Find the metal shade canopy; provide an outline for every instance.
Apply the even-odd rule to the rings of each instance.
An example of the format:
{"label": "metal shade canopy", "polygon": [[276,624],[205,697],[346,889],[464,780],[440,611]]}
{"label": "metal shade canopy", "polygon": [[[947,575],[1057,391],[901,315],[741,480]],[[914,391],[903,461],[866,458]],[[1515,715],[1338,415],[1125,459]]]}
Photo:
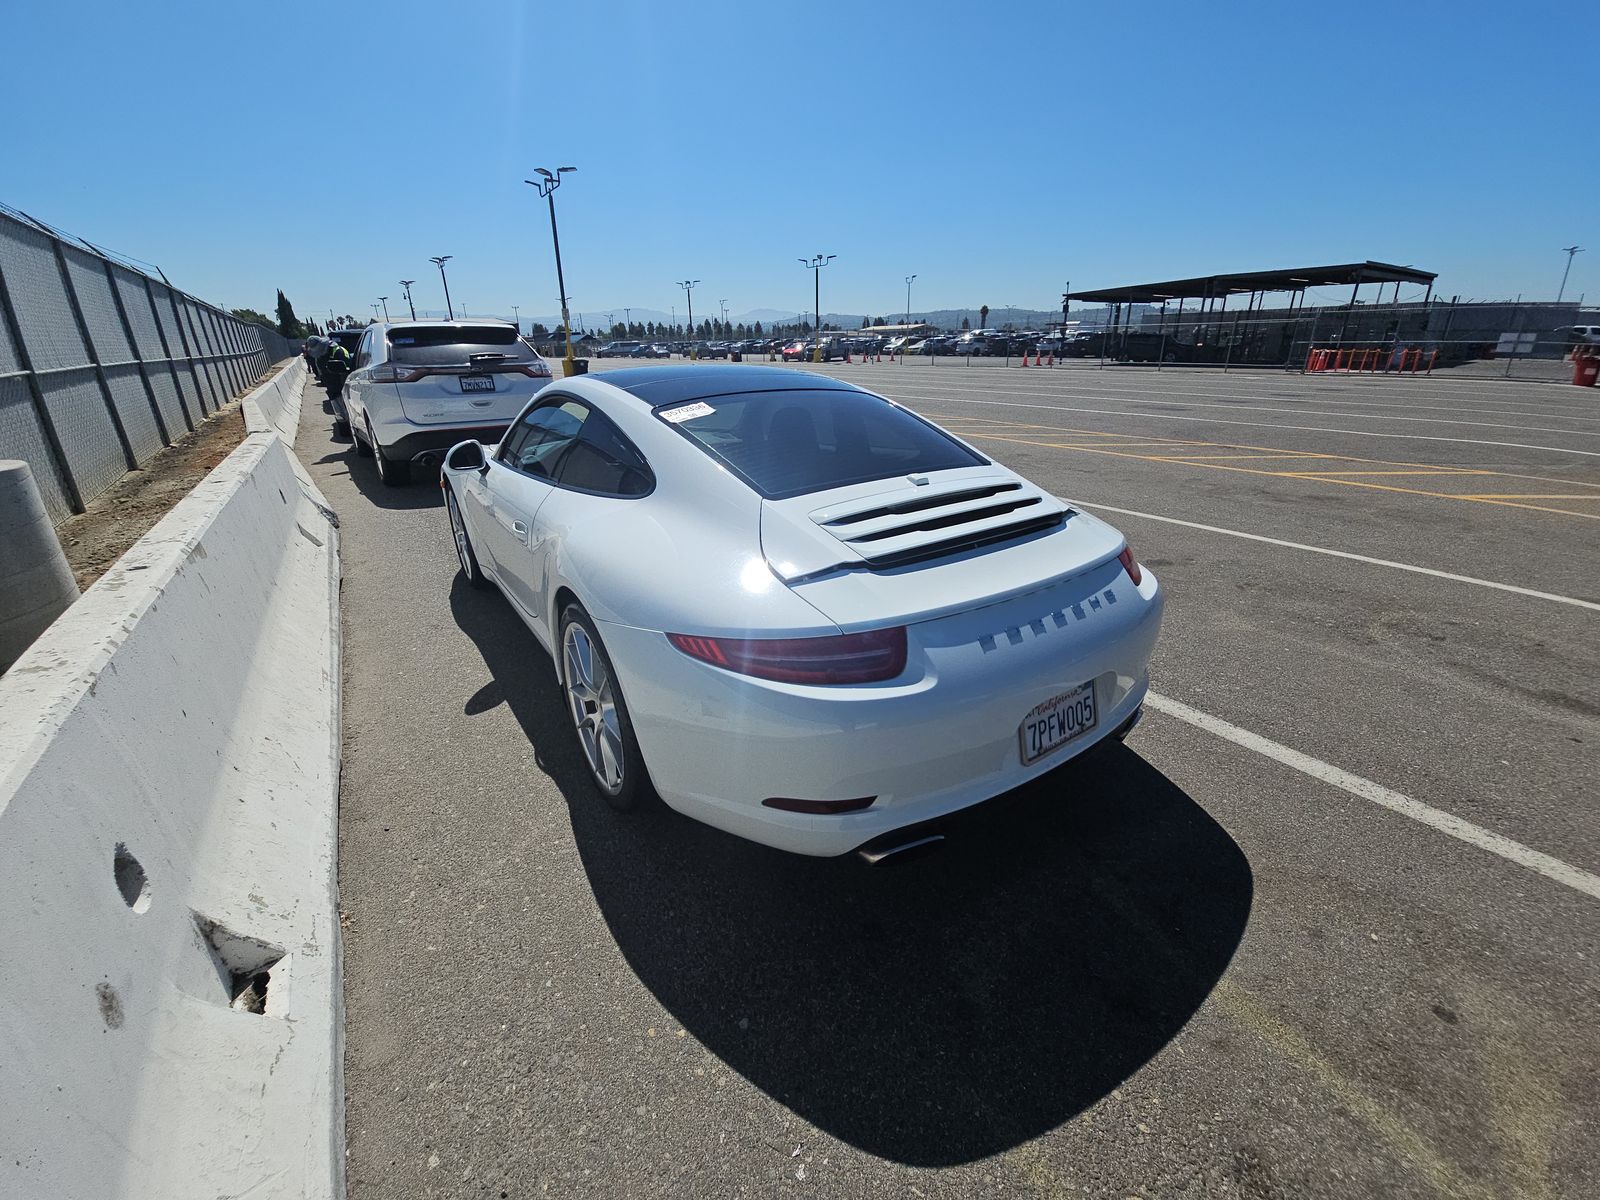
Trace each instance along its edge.
{"label": "metal shade canopy", "polygon": [[1366,262],[1217,275],[1101,289],[1068,292],[1063,299],[1095,303],[1132,303],[1159,304],[1166,300],[1195,299],[1253,292],[1300,291],[1309,287],[1390,283],[1406,283],[1431,287],[1438,274],[1370,260]]}

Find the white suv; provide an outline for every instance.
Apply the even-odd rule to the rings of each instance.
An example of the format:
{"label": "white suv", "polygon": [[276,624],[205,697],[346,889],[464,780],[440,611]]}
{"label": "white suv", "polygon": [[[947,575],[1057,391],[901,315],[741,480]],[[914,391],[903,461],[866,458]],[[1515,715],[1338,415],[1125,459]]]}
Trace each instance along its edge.
{"label": "white suv", "polygon": [[377,323],[366,328],[343,391],[350,431],[359,455],[374,456],[380,480],[392,487],[410,482],[412,463],[435,469],[450,446],[467,438],[494,445],[534,394],[550,382],[553,372],[510,323],[478,320]]}

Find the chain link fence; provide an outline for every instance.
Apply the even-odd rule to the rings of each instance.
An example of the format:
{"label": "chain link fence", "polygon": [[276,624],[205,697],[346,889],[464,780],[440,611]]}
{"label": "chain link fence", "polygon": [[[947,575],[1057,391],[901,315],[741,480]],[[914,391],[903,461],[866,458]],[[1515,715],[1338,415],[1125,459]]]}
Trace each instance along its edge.
{"label": "chain link fence", "polygon": [[86,244],[12,210],[0,208],[0,458],[28,461],[54,522],[83,510],[88,501],[186,433],[262,377],[270,366],[295,352],[293,344],[275,331],[242,321]]}

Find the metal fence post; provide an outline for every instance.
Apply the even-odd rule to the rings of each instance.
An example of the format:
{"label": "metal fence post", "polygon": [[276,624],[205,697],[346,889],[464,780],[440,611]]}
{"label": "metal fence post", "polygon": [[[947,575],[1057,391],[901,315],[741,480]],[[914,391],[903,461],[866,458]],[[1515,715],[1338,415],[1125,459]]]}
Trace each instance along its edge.
{"label": "metal fence post", "polygon": [[28,349],[24,340],[3,268],[0,268],[0,308],[18,360],[26,377],[35,413],[52,456],[52,464],[73,513],[85,512],[85,505],[61,443]]}
{"label": "metal fence post", "polygon": [[100,356],[89,331],[80,300],[70,274],[61,241],[53,236],[51,240],[66,296],[78,330],[85,346],[105,403],[107,411],[124,454],[128,470],[135,470],[139,465],[116,404]]}
{"label": "metal fence post", "polygon": [[159,341],[166,360],[179,406],[189,432],[195,428],[193,419],[184,396],[171,346],[159,317],[151,279],[144,274],[144,287]]}
{"label": "metal fence post", "polygon": [[119,290],[111,261],[103,257],[102,261],[115,308],[139,371],[140,376],[151,412],[164,445],[172,445],[173,439],[168,430],[156,396],[128,314]]}
{"label": "metal fence post", "polygon": [[208,416],[205,393],[205,388],[202,384],[194,352],[190,348],[188,335],[178,303],[176,290],[168,284],[168,297],[184,354],[188,365],[202,419]]}

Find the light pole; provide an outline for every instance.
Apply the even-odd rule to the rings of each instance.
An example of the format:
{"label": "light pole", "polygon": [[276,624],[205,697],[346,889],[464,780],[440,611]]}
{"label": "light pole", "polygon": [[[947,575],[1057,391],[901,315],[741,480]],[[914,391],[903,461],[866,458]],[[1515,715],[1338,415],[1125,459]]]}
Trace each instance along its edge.
{"label": "light pole", "polygon": [[560,185],[562,175],[575,171],[576,167],[562,166],[554,173],[542,168],[536,168],[536,174],[540,176],[540,180],[524,180],[530,185],[536,187],[542,197],[548,200],[561,304],[563,325],[565,329],[567,349],[565,374],[570,377],[575,371],[569,312],[560,253],[553,194]]}
{"label": "light pole", "polygon": [[719,303],[722,315],[723,337],[725,340],[731,338],[731,332],[728,327],[727,313],[728,303],[728,299],[721,299]]}
{"label": "light pole", "polygon": [[1559,304],[1564,296],[1564,292],[1573,258],[1576,253],[1583,252],[1585,248],[1575,245],[1563,249],[1567,255],[1567,263],[1564,271],[1561,285],[1556,302]]}
{"label": "light pole", "polygon": [[837,255],[824,255],[819,253],[812,259],[799,259],[803,266],[814,271],[814,303],[817,319],[816,326],[817,342],[813,355],[813,362],[822,362],[822,352],[820,304],[820,270],[831,263]]}
{"label": "light pole", "polygon": [[699,280],[678,281],[677,285],[685,290],[688,309],[688,339],[691,344],[690,356],[697,358],[698,356],[692,345],[694,337],[694,326],[692,314],[692,288],[698,284]]}
{"label": "light pole", "polygon": [[403,280],[399,281],[404,289],[405,298],[410,309],[411,319],[415,322],[416,316],[410,289],[415,280]]}
{"label": "light pole", "polygon": [[625,307],[625,325],[627,328],[627,336],[631,337],[631,307]]}
{"label": "light pole", "polygon": [[453,307],[450,297],[445,270],[445,263],[451,260],[453,256],[446,255],[429,258],[439,269],[447,303],[447,309],[448,319],[453,320]]}
{"label": "light pole", "polygon": [[516,305],[512,305],[514,314],[514,323],[516,326],[518,335],[521,336],[520,323],[520,306]]}
{"label": "light pole", "polygon": [[915,273],[904,278],[907,291],[905,322],[907,333],[903,335],[900,347],[900,359],[903,364],[905,360],[905,348],[909,340],[911,289],[912,282],[918,277]]}
{"label": "light pole", "polygon": [[374,322],[378,320],[379,305],[375,302],[368,305],[374,310]]}
{"label": "light pole", "polygon": [[391,319],[387,307],[387,296],[379,296],[379,301],[383,306],[384,317],[385,323],[389,323]]}

